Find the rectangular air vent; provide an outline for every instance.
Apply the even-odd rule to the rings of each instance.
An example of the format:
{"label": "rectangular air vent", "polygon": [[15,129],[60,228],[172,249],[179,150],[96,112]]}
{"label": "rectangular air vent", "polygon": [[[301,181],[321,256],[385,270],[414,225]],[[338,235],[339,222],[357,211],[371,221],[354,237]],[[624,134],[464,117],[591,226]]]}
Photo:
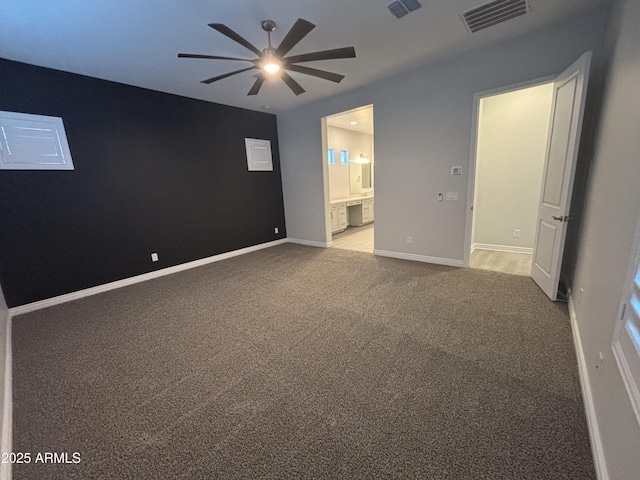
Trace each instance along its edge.
{"label": "rectangular air vent", "polygon": [[422,5],[420,4],[418,0],[398,0],[394,1],[387,6],[391,12],[396,18],[400,18],[415,10],[419,9]]}
{"label": "rectangular air vent", "polygon": [[0,170],[73,170],[74,168],[69,148],[62,118],[47,116],[14,112],[0,111]]}
{"label": "rectangular air vent", "polygon": [[466,26],[470,33],[474,33],[501,23],[516,17],[529,13],[530,9],[529,4],[529,0],[495,0],[472,9],[462,14],[462,18]]}

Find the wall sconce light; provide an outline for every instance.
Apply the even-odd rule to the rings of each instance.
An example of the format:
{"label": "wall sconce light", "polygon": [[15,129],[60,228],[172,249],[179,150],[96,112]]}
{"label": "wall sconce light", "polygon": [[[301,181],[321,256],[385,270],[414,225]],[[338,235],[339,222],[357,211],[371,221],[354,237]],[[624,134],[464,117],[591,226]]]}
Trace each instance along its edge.
{"label": "wall sconce light", "polygon": [[354,160],[354,163],[361,164],[365,164],[370,163],[370,162],[367,156],[366,157],[363,153],[359,153],[361,154]]}

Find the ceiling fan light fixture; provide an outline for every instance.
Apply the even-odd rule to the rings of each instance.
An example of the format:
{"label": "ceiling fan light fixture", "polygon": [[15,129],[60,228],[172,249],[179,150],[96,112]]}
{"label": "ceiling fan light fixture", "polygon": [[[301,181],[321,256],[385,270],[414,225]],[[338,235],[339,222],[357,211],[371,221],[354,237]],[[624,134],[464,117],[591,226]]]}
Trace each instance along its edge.
{"label": "ceiling fan light fixture", "polygon": [[280,67],[281,68],[279,64],[273,61],[269,61],[269,62],[264,64],[263,69],[266,73],[270,74],[274,74],[280,71]]}
{"label": "ceiling fan light fixture", "polygon": [[271,75],[275,74],[280,71],[282,67],[282,63],[275,51],[272,47],[267,47],[264,51],[260,63],[260,67],[266,74]]}

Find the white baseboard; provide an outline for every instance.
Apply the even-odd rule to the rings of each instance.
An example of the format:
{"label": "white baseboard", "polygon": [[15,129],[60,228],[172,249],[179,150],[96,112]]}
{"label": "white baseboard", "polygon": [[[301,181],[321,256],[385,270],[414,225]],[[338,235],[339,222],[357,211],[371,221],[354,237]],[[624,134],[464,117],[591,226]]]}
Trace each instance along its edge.
{"label": "white baseboard", "polygon": [[140,275],[86,289],[15,307],[9,309],[9,312],[12,317],[22,314],[75,300],[141,282],[201,266],[245,254],[285,243],[287,243],[287,238],[260,244],[228,252],[170,267]]}
{"label": "white baseboard", "polygon": [[574,343],[579,371],[579,376],[590,438],[596,473],[598,480],[609,480],[609,476],[606,464],[603,445],[599,430],[591,388],[588,374],[587,361],[584,355],[574,303],[574,299],[570,290],[569,292],[569,310]]}
{"label": "white baseboard", "polygon": [[471,249],[472,252],[477,249],[482,250],[486,250],[503,252],[510,253],[528,254],[533,255],[533,248],[525,247],[509,246],[477,243],[473,243]]}
{"label": "white baseboard", "polygon": [[373,254],[375,255],[400,259],[429,263],[448,266],[461,267],[465,266],[464,260],[459,260],[429,256],[384,250],[374,249]]}
{"label": "white baseboard", "polygon": [[[0,434],[0,452],[12,452],[12,353],[11,324],[12,318],[10,313],[7,319],[5,333],[6,337],[5,342],[5,357],[4,384],[4,397],[2,400],[2,428]],[[0,463],[0,480],[11,480],[12,476],[11,462]]]}
{"label": "white baseboard", "polygon": [[307,240],[292,238],[287,238],[288,242],[302,245],[323,248],[328,248],[332,247],[333,243],[333,241],[327,242],[322,242]]}

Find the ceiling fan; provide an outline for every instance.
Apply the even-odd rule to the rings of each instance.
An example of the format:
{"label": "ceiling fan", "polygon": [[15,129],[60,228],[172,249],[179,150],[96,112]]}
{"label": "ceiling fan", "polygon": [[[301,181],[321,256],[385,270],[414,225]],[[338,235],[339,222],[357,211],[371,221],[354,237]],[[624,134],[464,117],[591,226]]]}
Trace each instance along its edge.
{"label": "ceiling fan", "polygon": [[271,34],[276,28],[276,23],[272,20],[263,20],[260,25],[268,34],[268,46],[261,51],[240,35],[223,24],[211,23],[209,26],[238,43],[257,55],[257,59],[248,59],[222,56],[179,53],[178,58],[190,58],[240,61],[252,63],[252,66],[204,80],[200,83],[210,84],[217,81],[243,72],[255,69],[259,70],[256,80],[247,95],[257,95],[264,81],[270,76],[279,76],[292,91],[296,95],[306,92],[298,82],[291,77],[285,70],[309,75],[338,83],[343,79],[344,75],[299,65],[298,63],[333,59],[356,58],[355,47],[347,47],[320,51],[286,57],[284,56],[309,33],[315,28],[314,24],[303,19],[298,19],[276,49],[271,44]]}

